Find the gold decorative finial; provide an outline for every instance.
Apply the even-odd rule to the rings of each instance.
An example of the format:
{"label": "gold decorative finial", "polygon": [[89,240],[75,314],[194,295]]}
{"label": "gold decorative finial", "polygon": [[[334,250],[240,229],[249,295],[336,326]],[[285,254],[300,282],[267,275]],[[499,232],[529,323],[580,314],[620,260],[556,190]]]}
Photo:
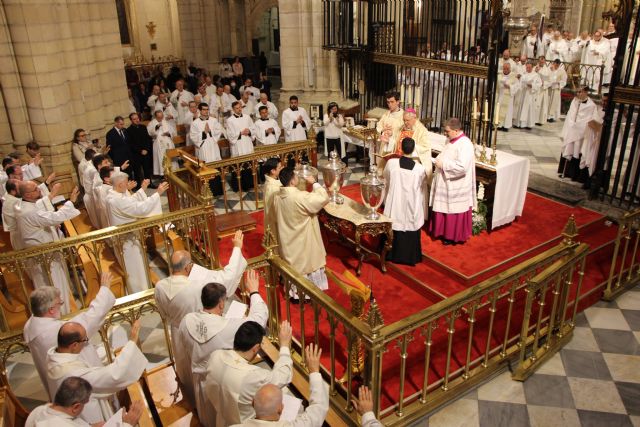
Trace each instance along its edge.
{"label": "gold decorative finial", "polygon": [[578,235],[578,229],[575,221],[575,217],[572,213],[569,218],[562,232],[563,240],[563,244],[567,246],[572,246],[578,243],[574,240]]}
{"label": "gold decorative finial", "polygon": [[265,250],[265,256],[269,259],[273,257],[274,253],[273,249],[278,247],[277,239],[272,232],[269,225],[267,225],[263,235],[262,246]]}
{"label": "gold decorative finial", "polygon": [[373,333],[372,336],[375,337],[377,336],[377,332],[383,325],[384,327],[384,322],[382,314],[374,297],[371,299],[370,308],[367,317],[367,322]]}

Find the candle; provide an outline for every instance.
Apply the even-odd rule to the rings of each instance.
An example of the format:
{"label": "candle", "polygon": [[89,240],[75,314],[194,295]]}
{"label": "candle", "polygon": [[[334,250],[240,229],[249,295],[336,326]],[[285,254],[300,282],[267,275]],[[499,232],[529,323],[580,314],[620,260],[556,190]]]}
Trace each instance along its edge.
{"label": "candle", "polygon": [[475,119],[477,119],[478,107],[477,98],[474,98],[473,104],[473,108],[472,117]]}
{"label": "candle", "polygon": [[488,114],[488,101],[489,100],[485,99],[484,104],[483,115],[483,119],[486,120],[487,120]]}
{"label": "candle", "polygon": [[500,103],[497,103],[496,106],[494,113],[495,117],[494,115],[495,119],[494,122],[496,126],[499,124],[499,117]]}

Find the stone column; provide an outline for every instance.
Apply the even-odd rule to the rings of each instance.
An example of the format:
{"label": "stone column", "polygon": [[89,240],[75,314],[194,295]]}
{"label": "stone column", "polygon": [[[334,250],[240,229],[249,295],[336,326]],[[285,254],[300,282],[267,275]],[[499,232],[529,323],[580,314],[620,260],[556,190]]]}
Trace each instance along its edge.
{"label": "stone column", "polygon": [[280,47],[280,56],[282,79],[282,88],[280,94],[280,107],[287,108],[289,95],[298,95],[302,104],[317,103],[326,104],[330,101],[342,101],[342,96],[339,86],[339,76],[335,52],[322,50],[322,44],[323,18],[322,3],[315,0],[280,0],[279,5],[281,42]]}
{"label": "stone column", "polygon": [[595,29],[593,23],[594,3],[596,3],[596,0],[584,0],[583,2],[581,19],[580,24],[580,31],[587,31],[591,34]]}
{"label": "stone column", "polygon": [[[10,97],[4,90],[4,82],[11,80],[6,70],[11,70],[12,60],[4,61],[0,76],[10,121],[13,131],[14,145],[21,150],[31,139],[41,144],[45,171],[72,172],[71,141],[74,128],[85,128],[92,132],[91,137],[103,139],[106,129],[112,123],[114,115],[128,115],[127,95],[115,3],[98,0],[4,0],[3,4],[12,52],[8,59],[14,58],[19,81]],[[24,110],[20,111],[20,90],[24,95]]]}

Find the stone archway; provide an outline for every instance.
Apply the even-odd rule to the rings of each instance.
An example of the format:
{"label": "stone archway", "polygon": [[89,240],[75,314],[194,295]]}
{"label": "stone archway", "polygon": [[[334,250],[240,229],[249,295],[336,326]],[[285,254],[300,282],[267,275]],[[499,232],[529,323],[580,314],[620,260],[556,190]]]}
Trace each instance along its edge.
{"label": "stone archway", "polygon": [[278,7],[278,0],[246,0],[246,11],[245,15],[247,20],[246,31],[246,38],[248,46],[247,46],[249,53],[251,50],[251,42],[257,29],[257,25],[264,13],[273,7]]}

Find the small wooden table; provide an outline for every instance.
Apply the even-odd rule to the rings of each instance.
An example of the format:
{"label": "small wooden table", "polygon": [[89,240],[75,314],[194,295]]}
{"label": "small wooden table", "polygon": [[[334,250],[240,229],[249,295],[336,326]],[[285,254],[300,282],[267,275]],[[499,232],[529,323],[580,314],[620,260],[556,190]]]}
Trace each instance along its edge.
{"label": "small wooden table", "polygon": [[[391,219],[381,214],[378,220],[371,220],[364,218],[368,213],[368,209],[363,205],[351,199],[346,196],[342,195],[345,202],[341,205],[330,203],[326,205],[320,214],[320,222],[326,229],[335,233],[340,237],[340,240],[355,247],[358,264],[356,270],[356,274],[360,276],[362,264],[365,258],[371,256],[377,257],[380,261],[381,265],[381,271],[386,273],[385,257],[387,252],[391,249],[393,240],[392,221]],[[361,240],[364,235],[373,237],[386,235],[386,242],[382,247],[381,254],[362,246]]]}

